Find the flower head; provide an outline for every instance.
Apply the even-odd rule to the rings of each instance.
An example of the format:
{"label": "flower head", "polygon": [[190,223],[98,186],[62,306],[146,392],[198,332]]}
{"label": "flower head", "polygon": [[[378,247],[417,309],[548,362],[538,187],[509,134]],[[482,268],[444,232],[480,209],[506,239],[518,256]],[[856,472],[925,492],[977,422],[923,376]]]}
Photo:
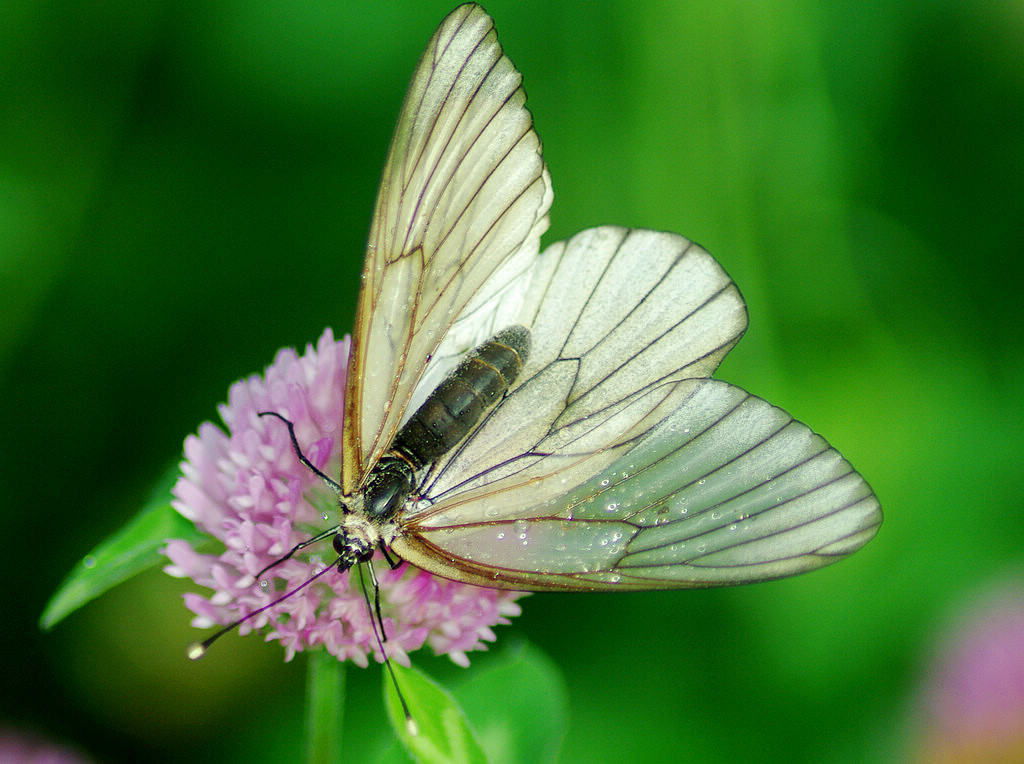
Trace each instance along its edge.
{"label": "flower head", "polygon": [[[233,385],[219,412],[227,431],[207,422],[186,439],[182,474],[174,488],[174,509],[225,546],[219,554],[202,554],[184,540],[170,540],[164,552],[172,563],[164,570],[213,590],[213,595],[186,594],[185,605],[197,615],[192,624],[200,628],[228,624],[265,606],[306,582],[335,560],[329,541],[308,547],[256,579],[257,574],[302,542],[337,523],[337,497],[316,475],[297,460],[285,425],[278,419],[258,416],[261,411],[274,411],[290,420],[307,459],[328,475],[340,471],[341,435],[349,340],[336,341],[328,328],[315,347],[309,346],[301,357],[291,349],[281,350],[263,376],[254,375]],[[484,641],[494,641],[492,627],[521,612],[515,601],[522,593],[486,589],[440,578],[404,564],[392,571],[379,553],[373,561],[379,582],[381,610],[387,638],[383,645],[390,657],[407,664],[406,653],[427,645],[461,665],[469,665],[465,652],[485,648]],[[240,625],[240,633],[264,629],[267,640],[280,640],[289,661],[297,651],[322,646],[340,659],[367,666],[369,653],[383,661],[360,585],[358,568],[343,572],[330,571],[275,606]]]}
{"label": "flower head", "polygon": [[946,634],[929,676],[923,696],[924,761],[1024,761],[1024,597],[1021,578],[1013,577],[983,595],[960,613],[957,624]]}
{"label": "flower head", "polygon": [[70,747],[52,741],[34,732],[0,725],[0,761],[15,763],[20,762],[24,764],[87,764],[92,760]]}

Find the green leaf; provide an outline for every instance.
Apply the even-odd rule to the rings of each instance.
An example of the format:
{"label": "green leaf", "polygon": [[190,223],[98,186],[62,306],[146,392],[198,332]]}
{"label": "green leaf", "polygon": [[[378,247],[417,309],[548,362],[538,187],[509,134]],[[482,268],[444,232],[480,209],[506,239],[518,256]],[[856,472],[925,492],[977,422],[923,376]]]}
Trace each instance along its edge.
{"label": "green leaf", "polygon": [[343,734],[342,727],[345,692],[345,664],[323,648],[311,652],[308,660],[306,694],[305,725],[306,764],[331,764],[342,761],[341,755]]}
{"label": "green leaf", "polygon": [[517,647],[508,649],[484,670],[475,673],[470,669],[467,681],[454,690],[455,697],[468,716],[492,764],[514,764],[518,762],[555,762],[567,727],[568,691],[562,674],[555,662],[538,648],[527,642]]}
{"label": "green leaf", "polygon": [[[471,724],[488,762],[495,764],[513,764],[517,762],[555,762],[567,727],[568,692],[563,676],[555,663],[538,648],[527,642],[494,654],[479,657],[478,664],[465,671],[466,680],[451,693]],[[378,760],[378,764],[406,761],[397,744]],[[404,720],[400,706],[389,706],[393,723],[400,734]],[[414,753],[420,761],[450,761],[444,758],[431,759]],[[414,720],[420,725],[424,713],[413,710]],[[402,689],[406,692],[406,682],[400,678]],[[393,693],[388,682],[388,692]]]}
{"label": "green leaf", "polygon": [[393,664],[396,677],[417,729],[415,734],[409,728],[399,699],[387,671],[383,671],[385,703],[393,727],[409,754],[421,764],[466,764],[485,763],[487,759],[467,719],[451,695],[419,670]]}
{"label": "green leaf", "polygon": [[194,524],[179,515],[170,505],[172,487],[180,471],[176,465],[162,476],[146,505],[129,523],[93,549],[65,579],[47,604],[40,619],[40,628],[49,629],[75,610],[117,585],[164,560],[158,551],[169,538],[180,538],[195,543],[210,539],[195,528]]}

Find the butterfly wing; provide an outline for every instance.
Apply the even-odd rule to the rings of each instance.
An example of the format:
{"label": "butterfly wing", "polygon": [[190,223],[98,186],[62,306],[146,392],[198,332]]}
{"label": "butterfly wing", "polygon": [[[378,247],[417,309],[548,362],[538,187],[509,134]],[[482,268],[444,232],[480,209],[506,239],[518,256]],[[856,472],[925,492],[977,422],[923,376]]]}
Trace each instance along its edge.
{"label": "butterfly wing", "polygon": [[537,254],[553,192],[521,86],[521,75],[501,50],[490,17],[477,5],[463,5],[447,17],[433,37],[417,69],[402,108],[381,181],[363,273],[346,390],[342,481],[346,495],[354,491],[394,438],[428,363],[455,321],[494,297],[484,282],[499,285],[525,270]]}
{"label": "butterfly wing", "polygon": [[521,318],[532,329],[534,346],[520,380],[490,416],[460,448],[437,464],[425,482],[426,501],[403,517],[405,534],[393,542],[396,553],[431,572],[484,585],[526,589],[648,589],[735,584],[780,577],[821,566],[855,550],[873,536],[881,520],[879,505],[867,484],[834,449],[787,413],[731,385],[707,378],[746,328],[746,312],[739,292],[713,259],[699,247],[677,235],[606,227],[588,231],[546,250],[538,262]]}

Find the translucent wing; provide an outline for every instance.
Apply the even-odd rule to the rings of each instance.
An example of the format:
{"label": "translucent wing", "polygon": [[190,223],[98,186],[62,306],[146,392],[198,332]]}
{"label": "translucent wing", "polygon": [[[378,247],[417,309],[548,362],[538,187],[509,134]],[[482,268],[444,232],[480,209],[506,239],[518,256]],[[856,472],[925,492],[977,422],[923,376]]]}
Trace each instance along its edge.
{"label": "translucent wing", "polygon": [[410,528],[417,534],[395,550],[423,568],[485,585],[537,590],[678,588],[739,584],[782,577],[824,566],[858,549],[875,535],[882,518],[878,501],[865,481],[834,448],[784,411],[736,387],[717,380],[693,380],[684,403],[604,470],[562,495],[527,509],[522,519],[505,516],[462,523],[457,503],[448,508],[449,524],[435,516]]}
{"label": "translucent wing", "polygon": [[539,237],[546,228],[552,190],[517,71],[498,44],[491,19],[478,5],[464,5],[455,10],[439,27],[420,62],[403,106],[382,178],[366,256],[347,385],[345,406],[343,484],[346,493],[353,492],[392,440],[430,358],[457,317],[494,296],[494,288],[483,289],[485,281],[495,285],[524,270],[539,250]]}
{"label": "translucent wing", "polygon": [[746,328],[746,310],[737,289],[710,255],[692,242],[673,234],[605,227],[586,231],[545,251],[537,262],[516,320],[532,328],[533,348],[519,381],[485,422],[453,454],[436,464],[424,483],[425,501],[402,518],[405,534],[393,543],[396,552],[416,565],[438,573],[486,585],[530,589],[654,588],[716,585],[766,579],[810,569],[854,550],[872,536],[882,516],[870,488],[824,440],[777,408],[730,385],[707,379]]}

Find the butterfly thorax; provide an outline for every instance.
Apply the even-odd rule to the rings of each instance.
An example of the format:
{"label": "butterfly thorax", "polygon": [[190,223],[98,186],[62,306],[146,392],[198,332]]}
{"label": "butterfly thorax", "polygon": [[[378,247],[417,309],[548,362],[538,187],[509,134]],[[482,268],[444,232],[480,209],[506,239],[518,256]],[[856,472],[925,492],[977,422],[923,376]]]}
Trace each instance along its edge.
{"label": "butterfly thorax", "polygon": [[406,455],[397,450],[392,450],[383,456],[374,469],[363,492],[362,503],[362,511],[371,518],[378,520],[385,520],[393,518],[416,486],[414,465]]}

